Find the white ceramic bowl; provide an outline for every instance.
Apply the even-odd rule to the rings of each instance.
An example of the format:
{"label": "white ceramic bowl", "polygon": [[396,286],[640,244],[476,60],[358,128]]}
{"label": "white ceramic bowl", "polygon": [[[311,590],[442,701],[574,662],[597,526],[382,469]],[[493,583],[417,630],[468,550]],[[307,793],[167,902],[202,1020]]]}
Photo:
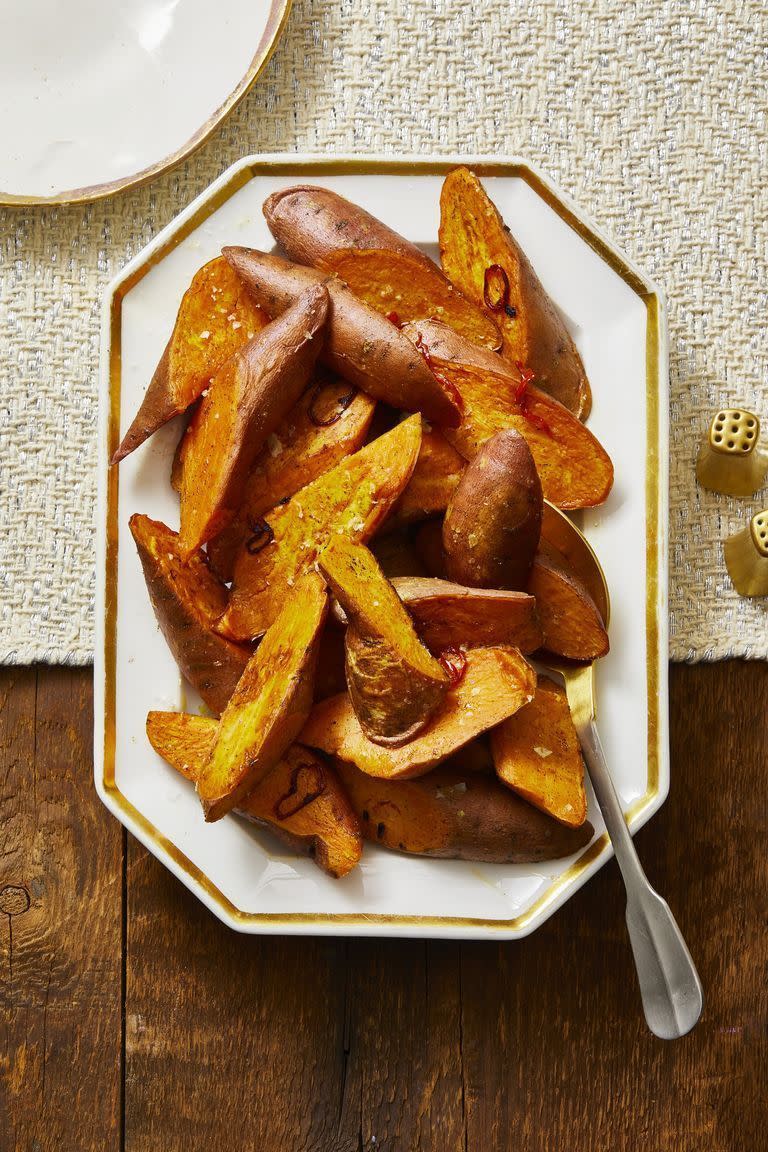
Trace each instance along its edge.
{"label": "white ceramic bowl", "polygon": [[264,67],[284,25],[292,0],[218,0],[214,7],[205,0],[24,0],[0,5],[0,42],[5,50],[0,85],[0,203],[69,202],[94,199],[147,180],[190,154],[243,96]]}

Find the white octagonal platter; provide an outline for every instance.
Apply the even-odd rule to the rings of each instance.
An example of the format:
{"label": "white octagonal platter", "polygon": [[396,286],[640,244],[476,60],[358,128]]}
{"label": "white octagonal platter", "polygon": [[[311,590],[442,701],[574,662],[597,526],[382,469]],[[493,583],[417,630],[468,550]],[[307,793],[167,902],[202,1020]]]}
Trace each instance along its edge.
{"label": "white octagonal platter", "polygon": [[167,479],[180,425],[175,421],[113,471],[107,460],[137,408],[171,331],[181,296],[196,270],[226,244],[274,247],[260,208],[268,193],[295,182],[312,182],[338,190],[435,255],[441,178],[460,161],[476,169],[563,314],[582,355],[595,397],[589,424],[616,462],[616,484],[606,505],[576,517],[602,562],[612,594],[611,651],[597,669],[597,709],[602,740],[631,828],[634,832],[658,810],[668,792],[667,699],[667,349],[663,300],[657,288],[622,256],[574,204],[526,160],[483,157],[336,158],[273,156],[247,158],[229,170],[132,261],[109,287],[104,306],[100,389],[98,634],[95,675],[95,781],[100,797],[117,818],[222,920],[238,931],[509,939],[531,933],[608,859],[611,851],[593,795],[588,809],[596,837],[577,857],[535,865],[490,865],[402,856],[366,843],[362,865],[342,881],[326,877],[308,859],[291,856],[271,835],[231,816],[213,825],[204,824],[193,788],[163,763],[147,743],[143,725],[148,709],[195,708],[195,700],[181,679],[156,625],[128,527],[129,516],[138,510],[178,527],[178,505]]}

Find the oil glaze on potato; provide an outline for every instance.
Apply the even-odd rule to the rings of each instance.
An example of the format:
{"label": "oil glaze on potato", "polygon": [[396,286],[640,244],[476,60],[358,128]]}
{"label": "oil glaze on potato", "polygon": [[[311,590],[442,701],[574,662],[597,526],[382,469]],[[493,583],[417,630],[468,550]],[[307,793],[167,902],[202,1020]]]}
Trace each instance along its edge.
{"label": "oil glaze on potato", "polygon": [[339,277],[357,297],[398,324],[430,317],[441,320],[471,341],[491,350],[498,350],[502,343],[498,327],[482,309],[462,295],[446,278],[436,266],[430,266],[418,258],[392,251],[373,249],[341,249],[323,258],[321,264],[322,269]]}
{"label": "oil glaze on potato", "polygon": [[444,427],[442,431],[451,444],[468,460],[472,460],[484,443],[499,431],[514,427],[525,439],[534,458],[545,498],[561,508],[592,507],[605,501],[613,485],[613,468],[610,458],[594,435],[567,409],[525,379],[520,370],[497,355],[471,343],[447,326],[436,321],[428,320],[403,326],[403,334],[427,349],[433,369],[461,398],[462,413],[459,427]]}
{"label": "oil glaze on potato", "polygon": [[514,716],[494,730],[491,735],[491,744],[496,773],[501,781],[527,801],[569,827],[579,827],[586,820],[587,804],[584,783],[584,767],[577,735],[564,688],[543,677],[539,677],[534,699]]}
{"label": "oil glaze on potato", "polygon": [[579,353],[556,307],[544,289],[533,268],[474,173],[462,166],[446,176],[441,195],[440,248],[443,269],[451,281],[470,299],[487,307],[505,337],[502,353],[512,364],[521,363],[534,372],[538,385],[580,418],[585,420],[591,408],[591,391]]}
{"label": "oil glaze on potato", "polygon": [[245,248],[224,248],[224,254],[252,295],[271,315],[280,315],[310,286],[324,284],[332,301],[322,360],[329,368],[373,396],[399,409],[422,412],[427,418],[441,424],[458,425],[459,415],[453,396],[438,381],[411,342],[385,317],[359,300],[335,277],[282,259],[277,256]]}
{"label": "oil glaze on potato", "polygon": [[217,627],[231,639],[256,638],[269,627],[299,577],[313,567],[317,557],[333,535],[342,534],[355,541],[364,542],[376,531],[407,484],[418,456],[421,436],[421,419],[413,415],[302,489],[286,504],[276,508],[256,526],[258,530],[241,549],[235,562],[233,584],[228,609]]}
{"label": "oil glaze on potato", "polygon": [[[311,856],[318,867],[333,877],[344,876],[358,864],[362,853],[362,840],[358,818],[333,767],[306,747],[293,743],[275,766],[235,810],[236,814],[266,827],[300,854]],[[145,729],[154,750],[184,777],[193,782],[197,780],[216,738],[217,722],[209,718],[182,713],[149,712]]]}
{"label": "oil glaze on potato", "polygon": [[213,378],[185,434],[181,453],[180,526],[179,541],[183,554],[189,555],[223,529],[234,517],[242,501],[248,474],[254,459],[276,427],[305,391],[320,351],[329,305],[328,294],[321,285],[304,292],[292,307],[268,325],[241,350],[236,353]]}
{"label": "oil glaze on potato", "polygon": [[598,609],[582,584],[572,575],[541,555],[536,556],[527,587],[528,592],[536,598],[537,610],[543,634],[543,648],[555,655],[578,661],[590,661],[606,655],[609,649],[609,640]]}
{"label": "oil glaze on potato", "polygon": [[477,736],[500,723],[533,698],[536,684],[535,672],[515,648],[489,647],[467,651],[464,674],[459,681],[448,689],[443,703],[424,730],[407,744],[397,748],[383,748],[367,739],[357,719],[348,694],[341,694],[316,704],[301,736],[302,742],[355,764],[364,772],[390,779],[403,779],[422,775]]}
{"label": "oil glaze on potato", "polygon": [[445,511],[467,466],[465,460],[437,429],[424,430],[418,461],[410,480],[387,523],[387,530],[400,528]]}
{"label": "oil glaze on potato", "polygon": [[443,700],[449,685],[448,674],[418,638],[412,621],[393,587],[383,574],[371,552],[361,545],[337,536],[318,558],[318,567],[344,611],[348,622],[345,643],[345,670],[350,699],[361,728],[371,742],[385,746],[396,746],[410,740],[422,729]]}
{"label": "oil glaze on potato", "polygon": [[314,572],[303,577],[283,599],[283,606],[247,666],[221,718],[211,752],[197,780],[197,789],[207,821],[215,821],[239,804],[274,766],[297,736],[312,707],[315,669],[320,638],[328,609],[327,591],[321,577]]}
{"label": "oil glaze on potato", "polygon": [[267,324],[269,317],[251,298],[241,281],[223,257],[218,257],[205,265],[196,274],[182,300],[172,335],[155,372],[137,414],[112,459],[112,463],[117,463],[135,449],[172,417],[186,411],[208,386],[210,379],[233,354],[250,340]]}
{"label": "oil glaze on potato", "polygon": [[163,524],[144,515],[133,514],[129,524],[140,558],[151,603],[161,630],[182,674],[196,690],[209,708],[218,715],[224,710],[250,658],[249,648],[235,644],[216,633],[214,626],[227,606],[228,590],[211,572],[202,554],[195,554],[185,562],[181,559],[177,535]]}
{"label": "oil glaze on potato", "polygon": [[586,822],[578,828],[567,828],[517,797],[491,776],[454,765],[442,765],[418,779],[393,781],[373,778],[350,764],[338,761],[338,771],[360,821],[363,835],[368,840],[394,850],[420,855],[495,863],[530,863],[561,858],[572,854],[590,842],[594,829]]}
{"label": "oil glaze on potato", "polygon": [[323,377],[311,384],[275,430],[254,462],[246,482],[243,500],[234,521],[208,543],[208,554],[212,568],[224,580],[231,582],[236,554],[253,531],[250,526],[271,510],[363,446],[370,427],[376,405],[372,398],[340,379]]}
{"label": "oil glaze on potato", "polygon": [[511,429],[498,433],[485,443],[467,468],[449,504],[443,526],[443,543],[449,577],[457,583],[472,587],[520,590],[525,588],[540,536],[543,504],[541,485],[531,453],[523,437]]}

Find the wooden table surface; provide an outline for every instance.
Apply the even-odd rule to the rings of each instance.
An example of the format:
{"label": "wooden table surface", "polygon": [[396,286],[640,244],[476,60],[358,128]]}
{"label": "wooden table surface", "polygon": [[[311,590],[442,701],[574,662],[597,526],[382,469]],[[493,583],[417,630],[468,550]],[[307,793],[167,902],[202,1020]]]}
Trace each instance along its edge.
{"label": "wooden table surface", "polygon": [[533,937],[515,944],[239,937],[220,924],[102,809],[91,783],[91,672],[52,668],[0,670],[0,1144],[1,1152],[230,1150],[262,1152],[534,1152],[618,1152],[754,1152],[768,1146],[767,1124],[766,743],[768,665],[736,663],[671,669],[672,791],[665,807],[636,839],[650,878],[673,906],[697,961],[705,988],[705,1013],[695,1033],[673,1044],[655,1040],[644,1028],[624,925],[622,887],[613,861]]}

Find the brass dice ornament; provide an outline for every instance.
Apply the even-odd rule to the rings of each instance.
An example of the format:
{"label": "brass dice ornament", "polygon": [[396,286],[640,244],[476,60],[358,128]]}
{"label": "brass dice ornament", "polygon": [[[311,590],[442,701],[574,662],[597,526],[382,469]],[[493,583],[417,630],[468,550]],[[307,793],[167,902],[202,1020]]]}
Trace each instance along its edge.
{"label": "brass dice ornament", "polygon": [[704,487],[717,492],[743,498],[751,497],[762,485],[768,471],[768,454],[760,445],[760,422],[756,415],[743,409],[721,409],[715,415],[700,448],[697,463],[697,477],[700,484]]}
{"label": "brass dice ornament", "polygon": [[768,595],[768,508],[753,516],[748,526],[733,535],[725,541],[724,551],[727,568],[734,586],[739,594],[746,597],[758,597]]}

